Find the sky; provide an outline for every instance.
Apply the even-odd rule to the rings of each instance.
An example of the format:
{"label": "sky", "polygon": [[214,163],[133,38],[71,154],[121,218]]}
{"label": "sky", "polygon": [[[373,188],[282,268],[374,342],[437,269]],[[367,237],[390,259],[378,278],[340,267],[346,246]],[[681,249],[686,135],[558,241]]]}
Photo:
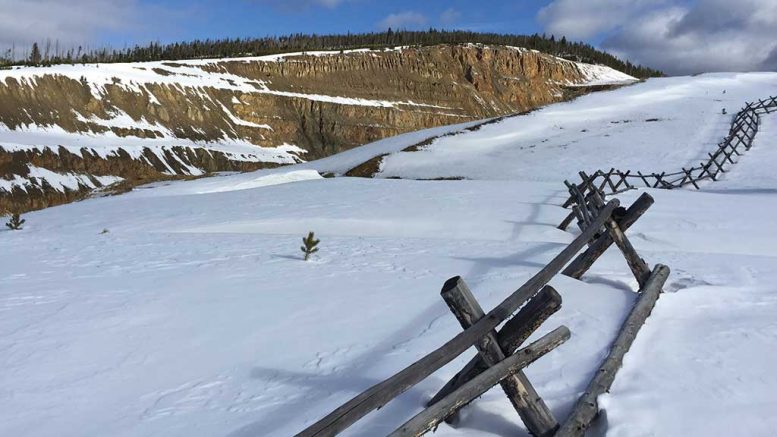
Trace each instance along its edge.
{"label": "sky", "polygon": [[61,47],[121,47],[154,41],[167,42],[207,38],[264,36],[294,33],[333,33],[382,31],[390,27],[396,29],[458,29],[487,32],[525,34],[544,33],[586,42],[630,61],[660,69],[669,74],[690,74],[713,71],[777,70],[777,0],[478,0],[284,0],[0,0],[0,51],[15,47],[18,53],[27,50],[33,41],[58,40]]}

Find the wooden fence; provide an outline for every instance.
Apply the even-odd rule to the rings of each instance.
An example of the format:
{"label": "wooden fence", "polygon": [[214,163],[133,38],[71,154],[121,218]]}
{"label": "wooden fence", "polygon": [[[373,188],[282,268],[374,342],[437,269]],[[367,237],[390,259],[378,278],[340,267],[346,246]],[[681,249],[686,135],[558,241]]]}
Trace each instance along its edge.
{"label": "wooden fence", "polygon": [[[502,388],[528,430],[535,436],[578,436],[584,433],[597,413],[596,397],[609,389],[623,357],[654,304],[669,273],[667,266],[657,265],[651,270],[638,254],[624,233],[653,203],[652,197],[645,193],[626,210],[616,198],[604,203],[600,195],[576,196],[576,206],[587,219],[581,222],[581,233],[544,267],[492,310],[485,313],[461,277],[450,278],[442,287],[441,295],[464,330],[439,348],[385,380],[366,390],[298,434],[297,437],[332,436],[343,431],[370,412],[380,408],[474,346],[478,353],[427,404],[425,409],[392,432],[391,437],[419,436],[433,429],[443,421],[456,422],[457,411],[497,384]],[[569,339],[571,332],[564,326],[559,327],[527,346],[521,347],[528,337],[561,306],[561,296],[547,284],[558,273],[579,279],[613,243],[617,246],[625,257],[640,286],[640,295],[604,361],[568,419],[562,425],[557,421],[523,372],[524,368]]]}
{"label": "wooden fence", "polygon": [[[582,182],[576,186],[585,195],[593,191],[598,192],[602,197],[606,194],[616,194],[639,187],[673,189],[690,185],[699,190],[699,182],[706,180],[716,181],[719,175],[726,172],[726,167],[737,163],[737,157],[751,148],[759,127],[760,115],[777,111],[777,97],[770,98],[748,103],[734,116],[728,134],[717,146],[714,152],[708,153],[708,159],[697,166],[687,168],[683,167],[680,171],[643,174],[639,171],[624,171],[613,168],[607,171],[598,170],[589,175],[581,171],[579,175]],[[563,230],[577,217],[573,210],[558,227]],[[570,197],[561,205],[567,209],[576,202],[576,195],[570,192]]]}
{"label": "wooden fence", "polygon": [[[576,219],[580,232],[574,240],[535,275],[488,313],[482,309],[462,278],[454,277],[444,283],[441,295],[464,330],[439,348],[387,379],[366,390],[299,433],[296,437],[332,436],[342,432],[370,412],[380,408],[474,346],[478,353],[427,403],[426,408],[391,433],[392,437],[420,436],[444,422],[455,423],[459,410],[497,384],[501,386],[523,423],[534,436],[583,436],[598,414],[597,397],[609,390],[625,355],[655,304],[669,275],[669,267],[659,264],[651,268],[637,253],[624,233],[653,205],[653,198],[645,192],[626,210],[616,198],[604,203],[605,194],[615,194],[641,186],[652,188],[672,189],[692,185],[698,189],[700,180],[714,180],[745,151],[751,148],[759,126],[759,115],[777,110],[777,96],[747,104],[734,117],[728,134],[706,161],[674,173],[644,173],[611,169],[606,172],[599,170],[590,175],[580,171],[582,183],[576,184],[566,182],[570,195],[563,205],[573,210],[559,227],[564,230]],[[559,424],[522,370],[569,339],[570,331],[561,325],[530,345],[521,348],[526,339],[561,307],[561,296],[547,284],[558,273],[578,279],[586,273],[600,256],[614,244],[620,249],[639,285],[639,296],[613,342],[608,353],[567,419]]]}
{"label": "wooden fence", "polygon": [[[770,98],[749,103],[734,116],[728,135],[718,145],[715,151],[708,154],[708,159],[697,166],[682,169],[672,173],[665,172],[644,174],[638,171],[623,171],[612,168],[608,171],[598,170],[590,175],[591,182],[601,190],[611,193],[616,193],[640,186],[655,188],[673,189],[691,185],[698,189],[698,182],[710,179],[715,181],[719,174],[725,172],[725,167],[736,163],[735,157],[741,155],[743,151],[749,150],[758,131],[760,114],[777,111],[777,97]],[[564,206],[568,206],[572,202],[571,197]],[[589,181],[583,180],[584,185]]]}

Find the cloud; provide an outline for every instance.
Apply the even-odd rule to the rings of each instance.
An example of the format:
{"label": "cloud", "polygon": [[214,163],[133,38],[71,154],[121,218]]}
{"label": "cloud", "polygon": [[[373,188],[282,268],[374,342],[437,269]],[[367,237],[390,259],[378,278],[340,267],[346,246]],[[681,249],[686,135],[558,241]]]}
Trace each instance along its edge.
{"label": "cloud", "polygon": [[9,47],[14,44],[18,47],[25,47],[36,41],[48,39],[66,44],[91,42],[101,31],[112,30],[122,30],[134,24],[132,17],[136,15],[135,0],[74,0],[65,2],[60,0],[0,0],[0,46]]}
{"label": "cloud", "polygon": [[540,11],[538,18],[548,32],[573,38],[602,37],[601,47],[621,57],[660,69],[670,74],[687,74],[710,71],[741,71],[775,69],[777,56],[777,2],[762,0],[697,0],[693,1],[637,0],[628,3],[617,0],[592,0],[584,5],[576,0],[555,0]]}
{"label": "cloud", "polygon": [[353,0],[243,0],[249,3],[268,5],[283,12],[294,13],[313,7],[322,7],[330,9],[334,9],[342,4]]}
{"label": "cloud", "polygon": [[383,29],[391,28],[394,29],[415,29],[423,27],[427,24],[427,19],[425,15],[415,11],[403,11],[405,12],[393,13],[386,17],[377,24],[378,28]]}
{"label": "cloud", "polygon": [[457,10],[453,8],[449,8],[442,12],[440,16],[440,21],[442,24],[449,25],[457,22],[460,18],[462,14]]}
{"label": "cloud", "polygon": [[573,0],[555,0],[538,11],[538,19],[548,33],[565,36],[577,39],[585,39],[616,28],[623,23],[632,19],[645,9],[666,2],[661,0],[633,0],[628,2],[617,0],[589,0],[585,1]]}
{"label": "cloud", "polygon": [[185,12],[171,11],[159,6],[142,5],[139,0],[0,0],[0,47],[3,55],[8,48],[15,47],[17,57],[24,55],[33,42],[38,42],[44,50],[46,42],[50,40],[52,53],[57,43],[63,51],[80,45],[89,46],[103,45],[99,40],[107,34],[136,35],[143,36],[152,31],[156,33],[154,37],[158,37],[174,28],[174,22],[179,21]]}

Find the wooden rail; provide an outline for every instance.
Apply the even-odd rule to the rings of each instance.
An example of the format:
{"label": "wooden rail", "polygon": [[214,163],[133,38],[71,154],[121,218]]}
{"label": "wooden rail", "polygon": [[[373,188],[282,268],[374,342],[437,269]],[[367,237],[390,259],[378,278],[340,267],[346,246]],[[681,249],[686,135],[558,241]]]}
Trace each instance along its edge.
{"label": "wooden rail", "polygon": [[[708,153],[708,159],[694,166],[670,173],[665,172],[644,174],[639,171],[634,172],[630,170],[624,171],[613,168],[607,171],[598,170],[590,175],[580,172],[582,182],[576,186],[585,194],[594,190],[598,191],[602,194],[617,194],[641,186],[649,188],[674,189],[692,185],[695,189],[700,189],[699,182],[707,180],[716,181],[720,174],[727,172],[726,167],[737,163],[736,158],[751,148],[759,127],[760,115],[777,111],[777,97],[770,98],[748,103],[733,117],[728,135],[719,143],[714,152]],[[573,212],[558,226],[565,230],[575,217]],[[574,193],[561,205],[566,208],[576,202]]]}
{"label": "wooden rail", "polygon": [[[538,437],[582,436],[598,415],[597,397],[609,389],[625,355],[654,306],[669,274],[669,268],[658,264],[652,269],[638,254],[624,233],[655,203],[651,195],[644,193],[628,208],[622,208],[617,198],[605,203],[604,196],[633,189],[642,184],[646,187],[670,189],[691,185],[698,189],[698,182],[707,179],[716,180],[728,165],[736,163],[735,158],[751,147],[758,130],[760,114],[777,111],[777,96],[748,104],[734,116],[728,135],[706,162],[674,173],[643,173],[611,169],[606,172],[599,170],[590,175],[580,171],[581,184],[566,182],[570,195],[562,206],[573,209],[559,227],[565,230],[575,219],[580,231],[579,235],[544,267],[491,311],[485,313],[462,278],[454,277],[444,283],[441,295],[464,330],[435,350],[404,369],[353,398],[298,434],[297,437],[333,436],[344,430],[370,412],[383,406],[454,359],[474,345],[478,353],[427,403],[426,408],[393,432],[392,437],[419,436],[433,429],[443,421],[455,422],[459,410],[495,385],[500,384],[511,403],[531,434]],[[561,426],[523,372],[524,368],[568,339],[571,332],[562,325],[529,346],[519,349],[529,336],[561,306],[561,296],[547,284],[558,273],[579,279],[613,243],[620,249],[640,287],[638,298],[615,339],[608,354],[568,418]]]}
{"label": "wooden rail", "polygon": [[471,326],[437,349],[389,378],[373,386],[336,409],[297,435],[299,437],[332,436],[344,430],[370,412],[381,407],[450,362],[493,330],[536,294],[583,248],[619,205],[619,200],[613,199],[605,205],[588,230],[584,231],[543,268],[495,308]]}
{"label": "wooden rail", "polygon": [[[443,421],[455,422],[459,410],[496,384],[500,385],[529,432],[536,437],[549,437],[557,435],[560,425],[524,373],[524,368],[568,339],[571,333],[562,325],[526,348],[519,349],[529,336],[561,306],[561,296],[547,284],[556,274],[562,273],[578,278],[614,243],[622,252],[643,290],[650,289],[656,272],[665,272],[661,265],[652,271],[640,257],[624,233],[653,203],[653,199],[646,193],[627,209],[621,208],[617,199],[604,203],[597,187],[589,188],[588,195],[583,195],[580,186],[568,184],[575,198],[574,206],[580,220],[581,232],[573,241],[536,274],[492,310],[486,314],[462,278],[454,277],[444,283],[441,295],[464,330],[437,349],[394,375],[363,392],[298,434],[297,437],[332,436],[344,430],[370,412],[381,407],[436,371],[474,345],[478,353],[427,403],[426,408],[391,434],[395,437],[419,436],[433,429]],[[587,414],[577,419],[578,427],[586,427],[594,417]],[[636,330],[629,328],[632,335],[636,335]],[[610,370],[613,377],[617,367]]]}
{"label": "wooden rail", "polygon": [[423,411],[411,419],[390,435],[390,437],[412,437],[419,436],[432,429],[438,424],[451,412],[470,402],[484,393],[497,383],[514,374],[529,364],[565,341],[570,338],[570,331],[563,325],[527,347],[518,351],[509,357],[499,362],[465,384],[457,391],[447,396],[433,406]]}
{"label": "wooden rail", "polygon": [[584,392],[576,404],[571,414],[556,434],[556,437],[573,437],[583,436],[598,413],[597,397],[608,391],[614,381],[616,373],[636,337],[637,333],[652,311],[670,272],[669,267],[662,265],[657,265],[653,270],[649,278],[641,289],[639,298],[624,322],[618,335],[613,342],[607,358],[603,362]]}

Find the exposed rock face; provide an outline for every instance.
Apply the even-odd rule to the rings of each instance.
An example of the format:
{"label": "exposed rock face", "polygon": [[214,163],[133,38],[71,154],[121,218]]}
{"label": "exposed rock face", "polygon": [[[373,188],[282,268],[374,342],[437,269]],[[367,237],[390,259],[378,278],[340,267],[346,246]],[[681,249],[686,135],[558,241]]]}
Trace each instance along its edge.
{"label": "exposed rock face", "polygon": [[24,68],[0,72],[0,210],[29,210],[72,201],[107,183],[123,180],[126,186],[173,177],[188,177],[216,171],[242,171],[320,158],[383,138],[414,130],[520,112],[570,97],[564,86],[591,82],[591,68],[532,51],[503,47],[490,48],[468,45],[320,54],[222,60],[62,66],[43,68]]}

